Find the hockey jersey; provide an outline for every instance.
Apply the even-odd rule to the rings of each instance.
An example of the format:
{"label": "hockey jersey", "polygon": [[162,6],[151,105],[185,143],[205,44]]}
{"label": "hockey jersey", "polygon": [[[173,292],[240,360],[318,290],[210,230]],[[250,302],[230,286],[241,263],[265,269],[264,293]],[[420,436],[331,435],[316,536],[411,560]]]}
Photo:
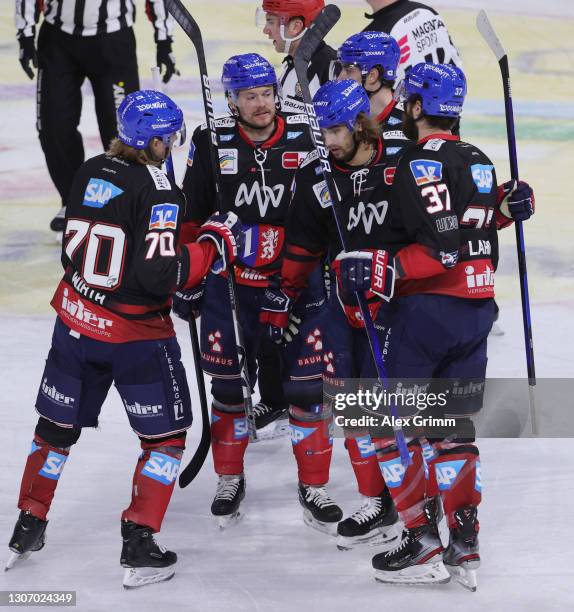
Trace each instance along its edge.
{"label": "hockey jersey", "polygon": [[391,35],[398,42],[401,53],[399,66],[397,74],[399,80],[403,78],[407,68],[421,62],[453,64],[462,68],[462,63],[459,52],[453,43],[443,20],[439,14],[432,8],[422,3],[410,0],[399,0],[371,15],[365,15],[371,22],[363,31],[381,31]]}
{"label": "hockey jersey", "polygon": [[393,100],[387,106],[375,119],[380,125],[381,136],[383,141],[383,153],[388,159],[397,158],[403,151],[406,148],[414,143],[408,139],[402,131],[403,111],[397,104],[397,101]]}
{"label": "hockey jersey", "polygon": [[[244,248],[235,266],[238,283],[256,286],[266,286],[270,275],[279,270],[285,237],[285,220],[291,198],[293,180],[298,167],[313,147],[309,134],[307,115],[277,116],[275,131],[267,141],[255,144],[232,116],[216,120],[223,212],[232,211],[241,219],[245,233]],[[183,187],[189,203],[188,220],[198,226],[216,210],[217,202],[209,148],[209,135],[206,127],[199,127],[193,135]]]}
{"label": "hockey jersey", "polygon": [[77,333],[108,342],[118,342],[169,337],[175,335],[170,317],[171,294],[177,287],[197,284],[208,271],[215,253],[214,247],[206,242],[193,245],[192,253],[177,247],[180,227],[185,212],[186,202],[182,192],[158,167],[130,162],[103,154],[86,161],[76,173],[68,201],[61,259],[65,272],[51,303],[65,324]]}

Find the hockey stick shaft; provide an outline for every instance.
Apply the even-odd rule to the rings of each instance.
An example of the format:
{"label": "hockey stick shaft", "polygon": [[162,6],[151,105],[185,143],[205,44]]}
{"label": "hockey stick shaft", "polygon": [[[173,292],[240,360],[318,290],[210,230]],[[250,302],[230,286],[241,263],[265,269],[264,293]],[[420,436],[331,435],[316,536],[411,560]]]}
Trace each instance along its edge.
{"label": "hockey stick shaft", "polygon": [[[201,80],[201,87],[207,126],[210,137],[210,161],[215,184],[217,207],[219,211],[223,210],[220,169],[218,154],[218,144],[212,95],[208,75],[204,47],[200,28],[183,4],[180,0],[166,0],[167,9],[181,27],[195,47]],[[234,268],[229,264],[227,277],[228,283],[228,289],[235,339],[242,392],[250,441],[257,441],[257,434],[251,394],[251,385],[247,363],[247,355],[243,332],[240,322],[240,317]]]}
{"label": "hockey stick shaft", "polygon": [[[301,89],[312,139],[319,156],[323,177],[325,181],[341,246],[346,251],[344,232],[337,214],[337,209],[341,204],[332,174],[328,151],[324,143],[323,137],[317,119],[310,92],[307,72],[310,61],[316,50],[327,34],[339,20],[341,13],[337,6],[331,4],[326,6],[304,35],[301,40],[294,57],[294,66]],[[356,292],[356,297],[360,312],[364,322],[370,348],[380,382],[384,385],[383,381],[387,378],[380,344],[366,298],[362,292]],[[394,431],[396,443],[400,453],[402,463],[405,467],[410,464],[410,458],[403,430],[400,425],[396,425],[398,414],[395,406],[391,405],[390,410],[394,423]]]}
{"label": "hockey stick shaft", "polygon": [[[511,178],[518,182],[519,176],[514,118],[508,57],[485,11],[481,9],[476,20],[477,28],[496,57],[499,64],[503,85],[505,108],[505,115]],[[530,399],[533,433],[538,434],[537,415],[534,406],[533,388],[536,384],[535,365],[528,279],[526,260],[526,250],[522,221],[515,221],[515,227],[520,286],[526,361],[530,392]]]}
{"label": "hockey stick shaft", "polygon": [[[210,422],[205,383],[201,366],[201,356],[196,321],[192,314],[188,322],[192,349],[194,361],[194,366],[198,389],[202,418],[202,432],[200,441],[196,450],[192,458],[187,465],[182,471],[179,477],[179,484],[182,489],[188,486],[194,479],[201,469],[209,452],[211,437]],[[156,66],[151,68],[154,89],[158,91],[162,91],[162,83],[159,67]],[[166,171],[170,179],[175,183],[175,176],[173,163],[171,153],[165,161]]]}

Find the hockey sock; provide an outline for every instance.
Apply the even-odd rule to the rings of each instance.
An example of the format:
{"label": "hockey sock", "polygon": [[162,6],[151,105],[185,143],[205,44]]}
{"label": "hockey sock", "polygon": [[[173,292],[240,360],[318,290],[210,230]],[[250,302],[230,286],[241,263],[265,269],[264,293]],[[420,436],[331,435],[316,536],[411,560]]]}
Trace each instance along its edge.
{"label": "hockey sock", "polygon": [[386,487],[384,479],[380,470],[374,445],[369,433],[355,438],[347,438],[345,441],[345,446],[348,452],[353,470],[357,479],[359,493],[366,496],[373,497],[379,496]]}
{"label": "hockey sock", "polygon": [[249,439],[246,417],[243,407],[227,407],[219,403],[217,409],[214,402],[212,409],[211,425],[212,449],[215,472],[219,475],[238,475],[244,472],[244,457]]}
{"label": "hockey sock", "polygon": [[69,454],[69,449],[58,448],[50,445],[39,436],[35,434],[22,478],[18,506],[20,510],[29,512],[35,517],[45,520],[55,493],[58,482]]}
{"label": "hockey sock", "polygon": [[425,438],[420,438],[421,448],[422,446],[423,459],[425,463],[425,473],[427,481],[426,484],[426,497],[431,498],[439,495],[439,489],[436,480],[436,473],[432,461],[436,458],[437,454],[431,443]]}
{"label": "hockey sock", "polygon": [[377,440],[377,455],[380,468],[397,510],[407,528],[417,527],[427,522],[424,511],[426,480],[421,446],[418,440],[411,441],[408,445],[411,462],[407,469],[401,464],[400,454],[393,439]]}
{"label": "hockey sock", "polygon": [[468,505],[477,506],[481,503],[481,479],[479,453],[478,448],[472,443],[439,443],[434,446],[439,453],[432,463],[436,476],[436,480],[441,496],[444,510],[450,529],[456,528],[457,524],[454,514],[456,510]]}
{"label": "hockey sock", "polygon": [[328,482],[332,451],[332,438],[329,430],[332,422],[332,415],[320,414],[319,419],[309,420],[303,420],[293,415],[291,411],[295,411],[298,416],[302,411],[291,406],[289,419],[293,452],[297,463],[299,482],[306,485],[315,486],[322,486]]}
{"label": "hockey sock", "polygon": [[141,440],[141,447],[143,451],[140,456],[133,476],[132,496],[130,505],[122,514],[122,519],[149,527],[155,532],[159,531],[173,492],[179,469],[181,459],[185,446],[185,435],[153,442],[149,440]]}

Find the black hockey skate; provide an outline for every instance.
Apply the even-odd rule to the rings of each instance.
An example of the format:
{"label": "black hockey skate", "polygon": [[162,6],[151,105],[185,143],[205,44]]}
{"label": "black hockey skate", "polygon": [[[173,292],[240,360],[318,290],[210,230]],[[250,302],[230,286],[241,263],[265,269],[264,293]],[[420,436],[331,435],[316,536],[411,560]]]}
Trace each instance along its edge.
{"label": "black hockey skate", "polygon": [[48,521],[40,519],[27,512],[21,511],[8,546],[12,552],[4,570],[11,570],[16,564],[25,560],[34,552],[41,550],[45,544],[45,532]]}
{"label": "black hockey skate", "polygon": [[401,532],[397,527],[398,515],[389,491],[385,488],[382,494],[376,497],[363,496],[364,502],[360,509],[337,525],[337,547],[341,550],[347,550],[360,545],[379,545],[386,549],[393,547],[397,544]]}
{"label": "black hockey skate", "polygon": [[449,573],[464,587],[474,592],[477,588],[476,571],[480,565],[478,534],[479,524],[477,518],[477,507],[468,505],[458,510],[454,514],[458,527],[450,531],[450,539],[449,544],[444,554],[444,564]]}
{"label": "black hockey skate", "polygon": [[441,498],[439,495],[426,499],[424,510],[432,534],[437,536],[442,544],[442,539],[440,533],[440,525],[444,515]]}
{"label": "black hockey skate", "polygon": [[340,507],[336,505],[327,492],[324,486],[312,486],[299,483],[299,500],[303,508],[303,517],[305,524],[311,527],[329,535],[336,535],[336,528],[337,524],[342,518],[342,511]]}
{"label": "black hockey skate", "polygon": [[373,557],[372,562],[375,572],[376,581],[392,584],[405,584],[409,585],[420,584],[447,583],[450,579],[450,575],[443,564],[442,557],[443,548],[440,540],[429,525],[425,524],[421,526],[403,530],[401,543],[393,550],[381,553]]}
{"label": "black hockey skate", "polygon": [[289,426],[287,409],[288,405],[271,405],[261,401],[252,407],[255,419],[256,428],[258,432],[258,440],[268,440],[289,435],[290,431]]}
{"label": "black hockey skate", "polygon": [[121,553],[120,563],[126,570],[124,574],[123,583],[124,588],[131,589],[163,581],[169,580],[174,576],[177,559],[176,553],[167,550],[156,543],[152,531],[149,527],[136,524],[130,521],[122,521],[121,530],[123,545]]}
{"label": "black hockey skate", "polygon": [[63,205],[54,218],[50,221],[50,229],[58,235],[63,233],[66,225],[65,215],[66,213],[66,207]]}
{"label": "black hockey skate", "polygon": [[245,496],[246,484],[244,474],[239,475],[220,475],[218,481],[216,494],[211,506],[211,512],[218,520],[219,526],[223,529],[237,522],[241,518],[240,505]]}

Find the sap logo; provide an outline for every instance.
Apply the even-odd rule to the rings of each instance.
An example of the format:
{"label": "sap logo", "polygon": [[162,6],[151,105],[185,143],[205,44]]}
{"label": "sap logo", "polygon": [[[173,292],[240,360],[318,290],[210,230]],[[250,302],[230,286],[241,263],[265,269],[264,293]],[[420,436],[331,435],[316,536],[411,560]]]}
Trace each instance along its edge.
{"label": "sap logo", "polygon": [[474,182],[478,189],[479,193],[490,193],[492,189],[494,180],[493,173],[494,165],[475,164],[471,166],[471,171]]}
{"label": "sap logo", "polygon": [[141,473],[143,475],[153,479],[165,485],[170,485],[174,483],[177,477],[180,465],[180,461],[176,458],[156,451],[152,451]]}
{"label": "sap logo", "polygon": [[239,418],[234,418],[234,439],[239,440],[248,437],[248,431],[247,420],[244,416]]}
{"label": "sap logo", "polygon": [[[402,483],[407,469],[402,465],[400,457],[398,457],[391,460],[379,463],[379,465],[385,481],[388,487],[393,488],[399,487]],[[410,453],[411,460],[414,452],[410,452]]]}
{"label": "sap logo", "polygon": [[164,230],[171,229],[175,230],[177,226],[177,222],[179,207],[177,204],[164,203],[152,206],[149,226],[149,230]]}
{"label": "sap logo", "polygon": [[437,481],[440,491],[449,490],[456,479],[463,466],[466,462],[466,460],[456,460],[452,461],[439,463],[435,466]]}
{"label": "sap logo", "polygon": [[316,197],[318,201],[322,208],[327,208],[332,205],[332,203],[328,189],[326,181],[322,181],[312,186],[313,190]]}
{"label": "sap logo", "polygon": [[481,465],[480,461],[476,461],[475,472],[475,489],[477,492],[481,492],[482,490],[481,475]]}
{"label": "sap logo", "polygon": [[226,175],[233,174],[237,174],[238,170],[238,149],[219,149],[219,161],[221,173]]}
{"label": "sap logo", "polygon": [[438,161],[428,160],[414,160],[410,162],[410,168],[416,182],[420,186],[441,181],[442,179],[442,163]]}
{"label": "sap logo", "polygon": [[295,139],[301,136],[304,133],[301,131],[298,131],[294,132],[287,132],[287,140],[290,140]]}
{"label": "sap logo", "polygon": [[281,203],[285,189],[284,184],[279,184],[272,187],[265,185],[262,188],[256,180],[252,185],[250,191],[245,183],[241,184],[237,192],[235,200],[235,206],[240,208],[243,204],[250,206],[255,199],[258,206],[261,217],[266,215],[270,203],[273,208],[278,208]]}
{"label": "sap logo", "polygon": [[349,218],[347,228],[350,232],[354,229],[362,222],[366,234],[370,235],[373,223],[376,219],[377,225],[381,226],[383,223],[387,213],[388,207],[388,201],[382,201],[375,204],[369,203],[365,206],[364,202],[360,202],[355,211],[355,207],[351,207],[349,211]]}
{"label": "sap logo", "polygon": [[68,456],[50,450],[49,453],[42,468],[39,473],[40,475],[53,480],[58,480],[62,472]]}
{"label": "sap logo", "polygon": [[375,448],[371,438],[369,435],[366,435],[355,439],[361,457],[364,458],[370,457],[376,454]]}
{"label": "sap logo", "polygon": [[215,424],[216,423],[220,420],[221,420],[221,417],[217,416],[216,414],[212,413],[211,418],[211,424]]}
{"label": "sap logo", "polygon": [[235,135],[233,134],[221,134],[219,135],[219,139],[222,143],[223,142],[229,141],[233,139]]}
{"label": "sap logo", "polygon": [[402,149],[402,147],[387,147],[386,150],[386,154],[390,156],[399,153]]}
{"label": "sap logo", "polygon": [[391,116],[390,118],[389,116],[387,123],[390,125],[395,125],[400,124],[402,123],[402,119],[399,119],[401,118]]}
{"label": "sap logo", "polygon": [[293,445],[297,445],[303,440],[308,437],[316,431],[316,428],[305,428],[290,424],[290,434],[291,440]]}
{"label": "sap logo", "polygon": [[425,462],[429,462],[433,460],[435,456],[435,452],[432,446],[428,441],[425,441],[421,443],[422,452]]}
{"label": "sap logo", "polygon": [[123,190],[111,183],[102,179],[91,178],[85,190],[83,204],[85,206],[96,208],[102,208],[109,203],[110,200],[123,193]]}

